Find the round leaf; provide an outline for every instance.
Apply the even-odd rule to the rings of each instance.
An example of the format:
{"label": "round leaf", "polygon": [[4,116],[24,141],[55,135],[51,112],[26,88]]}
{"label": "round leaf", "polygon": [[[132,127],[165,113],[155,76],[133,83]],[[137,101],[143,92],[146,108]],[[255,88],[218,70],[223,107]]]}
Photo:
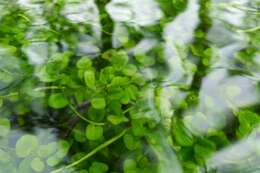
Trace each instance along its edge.
{"label": "round leaf", "polygon": [[39,142],[38,141],[37,137],[33,135],[25,135],[23,136],[17,141],[16,146],[16,155],[21,158],[25,157],[33,153],[34,151],[37,147]]}
{"label": "round leaf", "polygon": [[33,170],[37,172],[42,172],[44,170],[45,166],[44,162],[39,158],[37,158],[39,157],[35,158],[31,161],[30,165]]}
{"label": "round leaf", "polygon": [[87,126],[86,131],[86,137],[90,140],[97,140],[101,138],[102,138],[103,134],[103,128],[100,126],[96,126],[91,124]]}
{"label": "round leaf", "polygon": [[95,98],[91,100],[91,105],[96,109],[104,109],[106,106],[106,102],[104,98]]}
{"label": "round leaf", "polygon": [[69,103],[66,97],[61,93],[57,93],[50,95],[50,96],[48,100],[48,103],[50,107],[57,109],[63,108],[67,106]]}

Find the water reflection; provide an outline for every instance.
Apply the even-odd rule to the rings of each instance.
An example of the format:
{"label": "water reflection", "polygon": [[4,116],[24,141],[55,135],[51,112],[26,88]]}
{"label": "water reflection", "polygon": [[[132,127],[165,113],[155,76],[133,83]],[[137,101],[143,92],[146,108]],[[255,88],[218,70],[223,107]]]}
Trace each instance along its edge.
{"label": "water reflection", "polygon": [[194,32],[199,22],[199,6],[197,1],[193,0],[188,3],[186,10],[179,14],[173,21],[166,25],[163,35],[165,42],[165,58],[169,66],[171,71],[170,74],[165,79],[173,82],[177,82],[182,81],[185,74],[189,74],[186,76],[190,76],[186,80],[190,80],[192,75],[190,71],[192,67],[188,67],[187,69],[184,69],[185,64],[185,59],[187,59],[187,52],[185,52],[186,46],[193,40],[194,36]]}
{"label": "water reflection", "polygon": [[[259,86],[260,76],[260,62],[259,47],[250,41],[251,36],[247,29],[259,27],[259,19],[255,19],[256,14],[246,11],[252,8],[248,0],[231,1],[219,0],[211,0],[210,5],[210,14],[204,14],[210,17],[211,25],[207,33],[197,33],[202,17],[202,1],[192,0],[187,1],[186,7],[175,17],[163,24],[161,22],[165,16],[159,2],[154,0],[113,0],[105,5],[105,10],[114,22],[113,33],[106,33],[111,39],[113,48],[124,49],[130,57],[130,62],[135,62],[135,56],[143,56],[148,58],[148,65],[144,67],[135,64],[144,79],[152,82],[143,88],[144,97],[139,103],[144,105],[143,110],[132,110],[137,112],[136,117],[130,117],[139,122],[146,118],[152,121],[148,126],[160,126],[144,138],[141,145],[143,150],[148,152],[151,162],[159,162],[154,171],[161,173],[180,173],[186,171],[186,167],[193,168],[198,172],[215,171],[219,173],[244,172],[259,172],[259,129],[257,125],[250,135],[242,136],[240,131],[233,132],[232,128],[240,123],[237,117],[241,109],[248,109],[259,106],[260,100]],[[81,143],[86,141],[84,125],[78,124],[76,119],[66,119],[73,130],[68,128],[66,132],[58,131],[58,127],[64,131],[63,124],[58,124],[59,112],[50,110],[45,106],[47,90],[63,90],[61,86],[44,86],[40,81],[51,83],[60,75],[58,71],[65,63],[55,56],[58,52],[75,51],[76,56],[84,56],[94,59],[103,53],[101,40],[106,37],[101,32],[107,32],[102,29],[100,12],[94,0],[72,0],[64,1],[64,5],[60,10],[60,17],[66,25],[63,31],[71,37],[67,39],[50,26],[46,12],[47,8],[43,2],[30,0],[18,0],[17,4],[32,18],[21,17],[31,24],[25,31],[26,44],[20,50],[30,66],[28,71],[23,71],[24,61],[16,56],[16,48],[5,44],[0,44],[0,159],[0,173],[14,173],[49,172],[53,171],[55,166],[61,167],[66,166],[69,161],[81,158],[89,148],[84,146],[84,151],[76,156],[71,157],[67,154],[72,143],[62,140],[64,136],[73,134],[79,142],[77,147],[81,149]],[[207,162],[202,164],[198,158],[193,158],[197,151],[190,152],[191,145],[198,149],[200,144],[190,144],[189,138],[203,139],[205,143],[209,145],[208,138],[218,130],[222,130],[228,133],[231,143],[219,147],[214,144],[212,153],[204,158]],[[174,117],[180,119],[186,129],[182,133],[189,133],[183,146],[178,146],[172,137]],[[64,74],[64,86],[70,85],[80,92],[75,99],[80,99],[81,89],[73,79],[68,81],[67,70]],[[32,75],[22,84],[20,91],[27,96],[21,99],[12,91],[26,75]],[[51,63],[56,60],[54,76],[48,76],[46,64]],[[194,80],[199,73],[201,82],[198,88],[193,87]],[[4,5],[0,4],[0,22],[5,14]],[[130,152],[118,158],[120,159],[130,158],[135,154]],[[184,155],[188,153],[190,158],[186,160],[177,153],[184,151]],[[162,48],[160,63],[158,55],[154,51]],[[19,115],[28,115],[32,118],[19,119]],[[25,120],[30,122],[30,127],[23,127]],[[201,54],[208,55],[209,60],[202,59]],[[202,49],[192,51],[194,44]],[[203,166],[191,165],[191,160]],[[138,38],[136,42],[130,39],[134,35]],[[197,38],[204,38],[202,42],[196,43]],[[158,31],[152,27],[164,26]],[[16,107],[14,112],[8,111],[11,107]],[[63,116],[70,116],[71,112],[67,111]],[[190,94],[194,102],[189,103]],[[72,168],[66,172],[76,172]],[[57,129],[48,129],[58,125]],[[50,6],[56,6],[54,1]],[[104,151],[104,156],[109,151]],[[121,171],[121,166],[116,166]],[[57,24],[56,29],[61,28]],[[22,106],[21,102],[27,103]],[[26,138],[30,139],[28,144]],[[90,146],[95,145],[94,141]],[[200,74],[200,70],[205,72]],[[7,101],[2,100],[7,97]],[[21,147],[22,151],[17,151]]]}
{"label": "water reflection", "polygon": [[63,160],[69,150],[70,144],[63,140],[59,140],[55,134],[55,131],[52,129],[45,129],[37,128],[33,129],[34,134],[24,132],[17,130],[11,130],[10,125],[7,125],[8,120],[1,118],[0,121],[1,136],[0,143],[0,153],[1,157],[0,161],[1,173],[5,173],[7,172],[14,173],[18,173],[41,172],[45,170],[44,172],[49,172],[53,170],[52,166],[56,165]]}
{"label": "water reflection", "polygon": [[256,128],[249,136],[234,144],[226,148],[221,150],[208,159],[208,166],[209,170],[216,170],[220,173],[250,172],[254,173],[259,172],[259,140],[257,136],[258,136],[259,132],[259,128]]}
{"label": "water reflection", "polygon": [[109,3],[108,4],[106,8],[109,14],[110,14],[114,21],[119,22],[125,22],[131,25],[136,25],[145,26],[154,24],[160,20],[163,16],[163,14],[159,7],[158,3],[156,1],[152,0],[133,0],[129,1],[125,0],[114,0]]}

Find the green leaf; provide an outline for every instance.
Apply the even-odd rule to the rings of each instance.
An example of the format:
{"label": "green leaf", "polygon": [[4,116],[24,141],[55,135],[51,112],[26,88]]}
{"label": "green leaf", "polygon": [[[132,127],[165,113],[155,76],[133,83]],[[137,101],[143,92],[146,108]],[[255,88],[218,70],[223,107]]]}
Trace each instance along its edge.
{"label": "green leaf", "polygon": [[52,167],[57,166],[55,165],[59,164],[59,161],[60,163],[62,159],[57,157],[56,155],[53,155],[47,159],[47,164]]}
{"label": "green leaf", "polygon": [[198,162],[200,162],[200,164],[203,164],[203,161],[210,157],[214,152],[215,152],[216,148],[215,144],[211,141],[206,139],[202,139],[204,140],[201,140],[196,144],[194,148],[195,156]]}
{"label": "green leaf", "polygon": [[125,51],[120,50],[120,51],[115,52],[114,51],[113,56],[111,60],[112,63],[116,68],[121,69],[128,63],[128,56]]}
{"label": "green leaf", "polygon": [[96,109],[92,106],[88,109],[87,116],[90,120],[96,121],[94,122],[99,122],[103,121],[103,120],[105,116],[105,112],[106,113],[105,109]]}
{"label": "green leaf", "polygon": [[54,93],[56,94],[51,94],[48,100],[48,102],[49,106],[56,109],[60,109],[66,107],[69,103],[69,102],[65,96],[63,95],[65,94],[59,93]]}
{"label": "green leaf", "polygon": [[242,137],[248,134],[255,128],[260,124],[260,116],[257,114],[248,110],[243,110],[239,111],[237,115],[238,115],[238,119],[240,124],[239,128],[237,132],[238,137]]}
{"label": "green leaf", "polygon": [[37,172],[42,172],[45,168],[45,166],[44,162],[39,158],[38,157],[34,158],[31,162],[30,165],[33,170]]}
{"label": "green leaf", "polygon": [[113,78],[111,84],[109,85],[114,87],[115,86],[122,86],[130,84],[129,83],[129,78],[125,77],[122,77],[118,76]]}
{"label": "green leaf", "polygon": [[5,118],[0,118],[0,137],[4,137],[9,133],[11,125],[9,120]]}
{"label": "green leaf", "polygon": [[88,69],[92,66],[92,62],[89,57],[83,57],[79,60],[78,60],[76,65],[78,69]]}
{"label": "green leaf", "polygon": [[87,126],[86,131],[86,137],[90,140],[98,140],[102,138],[103,136],[103,127],[99,126],[96,126],[91,124]]}
{"label": "green leaf", "polygon": [[124,139],[124,143],[127,148],[127,149],[131,150],[135,150],[136,149],[140,146],[140,142],[135,138],[131,135],[130,134],[126,134],[123,139]]}
{"label": "green leaf", "polygon": [[107,51],[103,53],[101,57],[104,59],[109,60],[107,61],[111,61],[113,57],[116,52],[114,49],[109,49],[111,50],[107,50]]}
{"label": "green leaf", "polygon": [[[52,63],[59,64],[58,69],[61,70],[65,69],[68,65],[70,58],[72,55],[72,53],[70,52],[65,52],[63,53],[59,53],[55,54],[49,59],[48,63]],[[55,66],[56,68],[56,65]]]}
{"label": "green leaf", "polygon": [[155,64],[155,59],[152,57],[142,54],[137,54],[136,53],[135,58],[137,61],[138,62],[144,66],[146,66],[144,67],[150,66]]}
{"label": "green leaf", "polygon": [[90,167],[89,169],[89,173],[104,173],[108,172],[109,168],[107,165],[101,162],[93,162]]}
{"label": "green leaf", "polygon": [[92,89],[95,89],[95,75],[94,71],[90,70],[88,70],[84,72],[84,78],[86,86],[87,86]]}
{"label": "green leaf", "polygon": [[255,125],[259,123],[260,123],[260,116],[257,114],[248,110],[243,110],[238,112],[238,117],[240,124],[246,124]]}
{"label": "green leaf", "polygon": [[45,158],[49,156],[54,153],[57,149],[57,147],[58,147],[56,142],[50,142],[52,143],[47,143],[49,144],[39,146],[38,150],[37,151],[37,155],[42,158]]}
{"label": "green leaf", "polygon": [[9,84],[15,80],[13,79],[15,79],[13,75],[5,71],[2,71],[0,68],[0,83],[1,81],[0,85],[2,83]]}
{"label": "green leaf", "polygon": [[11,161],[11,158],[9,154],[5,151],[1,149],[0,150],[0,164],[2,163],[6,164],[4,163],[7,163]]}
{"label": "green leaf", "polygon": [[124,93],[123,91],[120,99],[120,102],[123,104],[128,104],[130,102],[130,98],[128,94],[128,92],[124,91]]}
{"label": "green leaf", "polygon": [[124,161],[123,168],[125,173],[131,173],[132,171],[136,171],[137,164],[135,160],[131,159],[127,159]]}
{"label": "green leaf", "polygon": [[128,122],[128,118],[124,117],[126,116],[120,115],[119,116],[113,115],[109,115],[107,118],[109,122],[110,122],[114,125],[116,125],[126,122]]}
{"label": "green leaf", "polygon": [[136,100],[139,94],[138,89],[137,87],[133,85],[130,85],[125,89],[128,94],[128,96],[131,98],[129,99]]}
{"label": "green leaf", "polygon": [[70,148],[70,143],[68,141],[64,140],[59,140],[58,143],[58,151],[55,153],[56,157],[60,158],[61,159],[65,157],[67,155]]}
{"label": "green leaf", "polygon": [[91,100],[91,105],[94,107],[92,108],[99,109],[104,109],[106,106],[106,102],[104,98],[95,98]]}
{"label": "green leaf", "polygon": [[32,160],[32,158],[31,157],[28,157],[24,158],[19,164],[19,168],[18,166],[19,173],[26,173],[33,172],[32,168],[31,168],[30,164]]}
{"label": "green leaf", "polygon": [[41,80],[39,81],[46,82],[53,82],[57,80],[58,80],[59,76],[60,75],[55,74],[57,73],[52,74],[47,71],[47,67],[45,66],[41,66],[43,67],[36,68],[36,76]]}
{"label": "green leaf", "polygon": [[104,84],[106,84],[110,82],[114,76],[115,69],[113,67],[109,66],[104,68],[103,68],[100,73],[99,80]]}
{"label": "green leaf", "polygon": [[23,136],[18,140],[16,144],[16,149],[15,147],[17,157],[23,158],[28,156],[29,155],[33,153],[38,146],[39,142],[37,137],[33,135],[25,135]]}
{"label": "green leaf", "polygon": [[174,135],[176,141],[179,145],[184,146],[191,146],[193,144],[193,140],[192,136],[186,128],[181,121],[177,120],[175,120],[174,123],[172,131]]}
{"label": "green leaf", "polygon": [[76,141],[78,142],[82,142],[82,143],[86,141],[85,130],[85,126],[82,125],[84,124],[78,123],[73,130],[73,134]]}
{"label": "green leaf", "polygon": [[133,76],[137,71],[137,67],[136,66],[132,64],[128,64],[123,70],[123,74],[127,76]]}

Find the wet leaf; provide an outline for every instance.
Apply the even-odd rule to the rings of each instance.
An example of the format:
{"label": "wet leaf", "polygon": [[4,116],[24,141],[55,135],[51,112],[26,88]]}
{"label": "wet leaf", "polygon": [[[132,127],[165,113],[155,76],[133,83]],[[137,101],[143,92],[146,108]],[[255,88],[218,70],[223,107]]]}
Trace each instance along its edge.
{"label": "wet leaf", "polygon": [[32,169],[36,172],[42,172],[44,170],[45,166],[44,162],[39,158],[37,157],[33,159],[30,164]]}
{"label": "wet leaf", "polygon": [[16,144],[15,151],[16,151],[16,155],[21,158],[27,157],[29,155],[33,153],[38,146],[39,142],[38,143],[38,138],[36,136],[32,135],[25,135],[18,139],[18,140]]}

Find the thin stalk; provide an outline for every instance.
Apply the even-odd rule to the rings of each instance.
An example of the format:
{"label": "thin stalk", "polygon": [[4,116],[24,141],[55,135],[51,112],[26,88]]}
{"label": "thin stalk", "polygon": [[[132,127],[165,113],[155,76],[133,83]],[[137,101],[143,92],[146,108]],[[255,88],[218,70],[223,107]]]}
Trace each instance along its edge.
{"label": "thin stalk", "polygon": [[71,104],[69,104],[70,109],[76,114],[74,115],[76,115],[83,120],[89,123],[94,125],[101,126],[105,125],[105,123],[100,123],[92,121],[86,118],[79,113],[75,107]]}
{"label": "thin stalk", "polygon": [[6,95],[0,95],[0,98],[5,98],[19,95],[19,93],[17,92],[12,92],[14,93],[10,93]]}
{"label": "thin stalk", "polygon": [[34,89],[35,91],[39,91],[53,89],[65,89],[65,87],[55,86],[46,86],[44,87],[39,87]]}
{"label": "thin stalk", "polygon": [[246,32],[244,33],[254,32],[258,30],[260,30],[260,26],[257,26],[253,28],[243,29],[238,30],[238,32]]}
{"label": "thin stalk", "polygon": [[89,158],[95,154],[99,151],[105,148],[119,139],[127,132],[127,129],[126,129],[121,132],[121,133],[116,136],[115,136],[104,143],[100,145],[94,149],[90,152],[80,159],[62,168],[60,168],[56,170],[49,172],[52,173],[58,173],[64,170],[64,169],[68,169],[73,167],[79,164]]}

